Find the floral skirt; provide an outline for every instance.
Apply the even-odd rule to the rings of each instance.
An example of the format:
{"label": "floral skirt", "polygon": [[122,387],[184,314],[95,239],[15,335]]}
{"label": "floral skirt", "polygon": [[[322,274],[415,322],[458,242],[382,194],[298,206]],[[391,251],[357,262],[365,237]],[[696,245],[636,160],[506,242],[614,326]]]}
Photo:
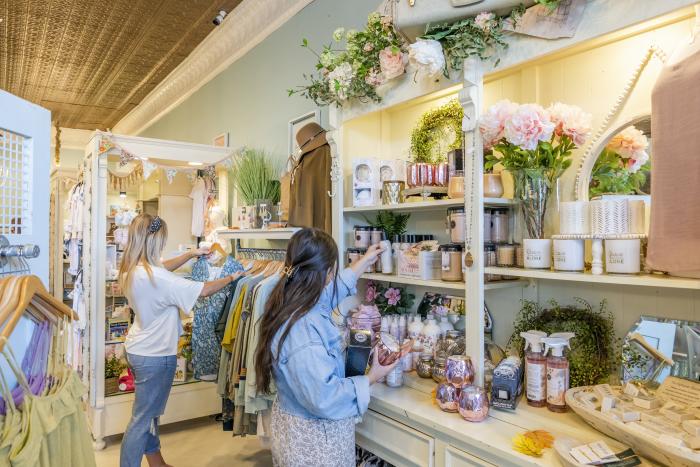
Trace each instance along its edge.
{"label": "floral skirt", "polygon": [[276,400],[273,406],[271,425],[273,466],[278,467],[355,467],[355,418],[336,420],[308,419],[292,415],[281,410]]}

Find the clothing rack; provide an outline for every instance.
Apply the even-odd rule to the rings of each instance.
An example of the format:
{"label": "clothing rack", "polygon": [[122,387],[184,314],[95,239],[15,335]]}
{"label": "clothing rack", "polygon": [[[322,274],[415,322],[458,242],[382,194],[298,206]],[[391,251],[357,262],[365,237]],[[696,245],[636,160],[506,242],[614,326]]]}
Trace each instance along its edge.
{"label": "clothing rack", "polygon": [[31,259],[39,256],[40,250],[38,246],[29,244],[25,245],[16,245],[10,244],[9,240],[4,236],[0,234],[0,277],[11,275],[29,274],[31,270],[30,266],[26,259]]}
{"label": "clothing rack", "polygon": [[284,261],[286,254],[286,250],[282,249],[249,248],[242,248],[237,244],[236,253],[236,257],[238,258],[256,260],[263,260]]}

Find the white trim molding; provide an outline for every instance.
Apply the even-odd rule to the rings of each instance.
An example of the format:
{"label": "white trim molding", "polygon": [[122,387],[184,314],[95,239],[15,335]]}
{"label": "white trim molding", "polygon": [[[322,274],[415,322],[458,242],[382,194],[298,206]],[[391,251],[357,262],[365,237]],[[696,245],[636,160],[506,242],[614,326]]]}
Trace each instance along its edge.
{"label": "white trim molding", "polygon": [[215,29],[160,83],[132,110],[117,123],[113,129],[115,133],[136,135],[143,131],[181,103],[257,45],[314,0],[243,0],[227,17],[221,25]]}

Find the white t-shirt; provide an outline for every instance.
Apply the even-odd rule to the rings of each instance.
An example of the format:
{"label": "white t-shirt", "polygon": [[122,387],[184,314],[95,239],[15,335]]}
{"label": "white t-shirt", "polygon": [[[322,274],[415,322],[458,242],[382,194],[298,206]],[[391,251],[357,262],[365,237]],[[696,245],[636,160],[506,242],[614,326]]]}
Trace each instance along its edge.
{"label": "white t-shirt", "polygon": [[189,196],[192,200],[192,221],[191,232],[193,236],[198,237],[203,236],[205,224],[205,218],[207,206],[208,192],[204,179],[200,177],[198,177]]}
{"label": "white t-shirt", "polygon": [[147,271],[141,266],[137,266],[132,276],[132,283],[126,296],[130,306],[134,310],[135,320],[126,337],[125,346],[128,353],[143,356],[163,356],[176,355],[179,336],[183,333],[180,318],[180,309],[189,316],[193,307],[202,290],[204,283],[185,279],[161,267],[152,266],[152,280],[148,275]]}

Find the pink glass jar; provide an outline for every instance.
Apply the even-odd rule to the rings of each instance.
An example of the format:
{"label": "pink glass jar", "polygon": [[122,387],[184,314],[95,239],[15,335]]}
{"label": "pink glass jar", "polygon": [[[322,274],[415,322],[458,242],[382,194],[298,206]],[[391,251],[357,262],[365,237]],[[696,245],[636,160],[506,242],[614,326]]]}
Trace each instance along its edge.
{"label": "pink glass jar", "polygon": [[489,408],[489,401],[485,390],[479,386],[473,385],[466,385],[461,388],[459,400],[459,405],[458,409],[461,416],[466,420],[472,422],[481,422],[488,416]]}
{"label": "pink glass jar", "polygon": [[437,386],[436,393],[436,400],[441,410],[452,413],[456,413],[458,409],[460,389],[448,383],[442,383]]}
{"label": "pink glass jar", "polygon": [[449,167],[448,163],[444,162],[433,165],[434,179],[434,185],[440,187],[447,187],[449,180]]}
{"label": "pink glass jar", "polygon": [[474,377],[474,368],[470,357],[463,355],[452,355],[447,358],[446,367],[446,376],[447,382],[456,386],[460,386],[473,383]]}

